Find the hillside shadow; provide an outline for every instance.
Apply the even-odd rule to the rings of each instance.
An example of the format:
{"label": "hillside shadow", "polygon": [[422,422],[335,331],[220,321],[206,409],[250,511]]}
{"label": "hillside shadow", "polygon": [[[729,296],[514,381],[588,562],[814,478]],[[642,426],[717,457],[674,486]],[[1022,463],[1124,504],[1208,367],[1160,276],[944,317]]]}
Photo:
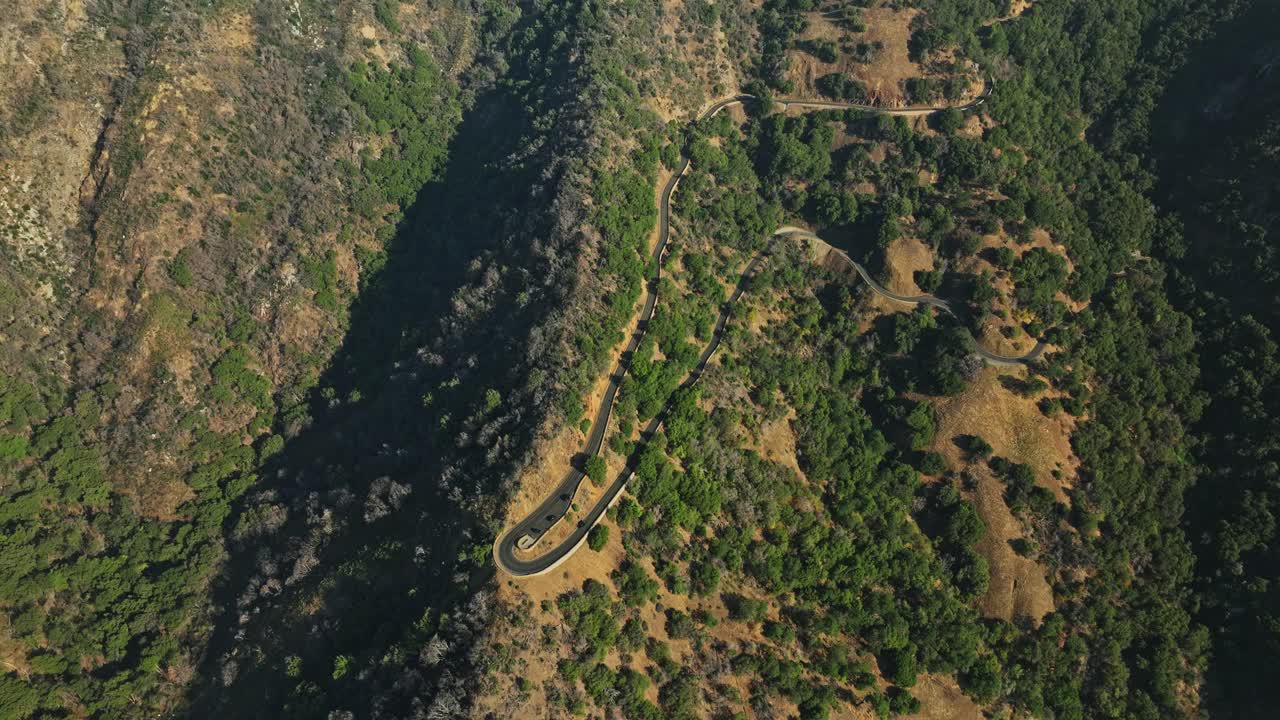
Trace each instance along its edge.
{"label": "hillside shadow", "polygon": [[483,521],[501,501],[501,481],[510,476],[518,449],[528,445],[539,410],[519,390],[527,383],[531,332],[547,309],[520,296],[543,259],[532,240],[552,234],[548,197],[562,174],[555,142],[513,164],[532,125],[520,100],[495,90],[478,98],[459,125],[442,178],[423,188],[387,246],[385,265],[367,280],[351,308],[348,332],[306,403],[311,422],[282,419],[286,447],[260,469],[260,478],[224,526],[235,540],[215,592],[215,609],[199,684],[189,695],[185,711],[193,718],[322,717],[331,710],[409,712],[416,698],[427,697],[438,673],[411,660],[443,625],[446,612],[465,622],[465,600],[492,577],[491,563],[466,561],[490,541]]}
{"label": "hillside shadow", "polygon": [[1199,444],[1194,453],[1201,477],[1186,490],[1184,526],[1195,553],[1196,621],[1213,629],[1200,697],[1206,712],[1223,716],[1270,717],[1280,696],[1273,679],[1277,647],[1264,608],[1276,605],[1262,578],[1274,578],[1280,571],[1264,540],[1253,549],[1242,543],[1250,508],[1266,506],[1262,498],[1275,495],[1273,471],[1264,459],[1270,439],[1265,418],[1275,416],[1275,400],[1266,381],[1267,335],[1274,339],[1280,326],[1276,273],[1259,270],[1274,266],[1277,201],[1274,162],[1262,149],[1273,146],[1280,113],[1280,76],[1275,29],[1280,25],[1280,5],[1257,1],[1215,31],[1215,36],[1189,49],[1181,69],[1169,79],[1151,114],[1150,161],[1157,171],[1154,194],[1160,206],[1176,214],[1186,225],[1185,232],[1157,238],[1152,253],[1173,267],[1165,286],[1172,303],[1194,318],[1200,362],[1199,388],[1209,400],[1195,427]]}

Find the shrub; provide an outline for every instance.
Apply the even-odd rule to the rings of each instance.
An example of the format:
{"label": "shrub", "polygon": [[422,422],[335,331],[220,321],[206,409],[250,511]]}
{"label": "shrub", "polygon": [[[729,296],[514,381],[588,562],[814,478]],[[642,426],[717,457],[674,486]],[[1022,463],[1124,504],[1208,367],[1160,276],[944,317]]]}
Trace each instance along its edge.
{"label": "shrub", "polygon": [[969,455],[971,459],[979,459],[989,457],[993,451],[992,446],[979,436],[973,435],[965,435],[957,437],[957,442]]}
{"label": "shrub", "polygon": [[911,448],[919,451],[931,443],[936,431],[936,421],[933,407],[927,402],[918,402],[906,419],[907,424],[911,431]]}
{"label": "shrub", "polygon": [[936,123],[939,131],[945,134],[954,134],[957,130],[963,126],[965,119],[964,113],[956,109],[952,108],[939,113],[936,117]]}
{"label": "shrub", "polygon": [[922,291],[929,293],[935,293],[941,286],[943,278],[943,273],[939,270],[935,269],[927,271],[916,271],[914,274],[915,281]]}
{"label": "shrub", "polygon": [[342,678],[349,672],[352,658],[346,655],[339,655],[334,658],[333,665],[332,678],[336,680]]}
{"label": "shrub", "polygon": [[613,572],[611,576],[624,603],[634,607],[657,599],[659,587],[658,582],[650,576],[643,566],[632,562],[627,562],[622,568]]}
{"label": "shrub", "polygon": [[190,286],[194,280],[192,271],[189,266],[190,252],[188,248],[183,248],[174,258],[171,262],[169,268],[169,273],[172,280],[181,287],[185,288]]}
{"label": "shrub", "polygon": [[608,542],[610,534],[608,526],[597,524],[589,533],[587,539],[588,545],[590,549],[597,552],[603,549]]}
{"label": "shrub", "polygon": [[599,455],[594,455],[586,461],[585,470],[587,475],[595,485],[600,485],[604,484],[607,474],[607,465],[605,460]]}
{"label": "shrub", "polygon": [[665,628],[669,636],[673,638],[692,638],[696,632],[696,626],[692,617],[685,613],[674,609],[668,609],[666,612],[667,617]]}
{"label": "shrub", "polygon": [[934,452],[926,452],[921,455],[918,467],[919,471],[925,475],[940,475],[948,471],[947,463],[941,454]]}
{"label": "shrub", "polygon": [[797,43],[797,47],[812,55],[823,62],[828,63],[834,63],[838,58],[838,48],[834,42],[827,40],[806,40]]}
{"label": "shrub", "polygon": [[763,601],[738,595],[725,595],[723,599],[729,611],[730,618],[746,622],[757,622],[763,619],[767,612],[769,606]]}
{"label": "shrub", "polygon": [[833,98],[857,103],[864,102],[867,98],[866,88],[861,82],[842,73],[829,73],[818,78],[815,85],[820,93]]}
{"label": "shrub", "polygon": [[398,19],[399,8],[398,5],[399,0],[378,0],[374,7],[375,18],[388,30],[392,32],[399,32],[401,28]]}

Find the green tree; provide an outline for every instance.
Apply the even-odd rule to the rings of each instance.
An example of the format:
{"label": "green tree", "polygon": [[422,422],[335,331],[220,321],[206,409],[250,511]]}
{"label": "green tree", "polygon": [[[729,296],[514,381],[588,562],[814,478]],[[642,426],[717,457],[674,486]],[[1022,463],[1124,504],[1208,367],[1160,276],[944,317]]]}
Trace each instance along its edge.
{"label": "green tree", "polygon": [[603,485],[607,478],[607,464],[603,457],[598,455],[594,455],[586,461],[585,467],[587,476],[597,485]]}
{"label": "green tree", "polygon": [[598,524],[589,531],[587,539],[588,545],[593,551],[599,551],[603,549],[608,542],[610,533],[609,528],[603,524]]}

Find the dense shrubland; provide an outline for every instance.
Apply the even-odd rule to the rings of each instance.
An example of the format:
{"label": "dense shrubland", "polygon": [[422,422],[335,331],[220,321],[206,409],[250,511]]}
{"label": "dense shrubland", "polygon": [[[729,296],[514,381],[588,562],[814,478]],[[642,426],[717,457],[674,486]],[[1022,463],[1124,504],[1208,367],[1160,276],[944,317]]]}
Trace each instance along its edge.
{"label": "dense shrubland", "polygon": [[[1276,706],[1278,690],[1266,674],[1278,661],[1275,588],[1280,577],[1276,521],[1280,490],[1276,485],[1280,413],[1276,339],[1280,326],[1275,299],[1280,291],[1280,263],[1276,262],[1275,156],[1280,125],[1280,87],[1275,74],[1262,69],[1275,52],[1274,37],[1267,32],[1280,21],[1274,3],[1241,3],[1236,17],[1188,56],[1176,36],[1154,48],[1139,107],[1128,113],[1119,112],[1110,140],[1144,156],[1158,183],[1156,196],[1173,221],[1158,238],[1156,248],[1172,266],[1167,284],[1174,303],[1191,316],[1207,403],[1201,420],[1194,428],[1199,477],[1188,498],[1188,537],[1197,554],[1196,589],[1201,621],[1210,629],[1213,654],[1203,695],[1210,713],[1263,718]],[[1220,109],[1202,113],[1207,102]]]}
{"label": "dense shrubland", "polygon": [[[247,641],[222,640],[230,650],[218,659],[236,687],[262,711],[304,717],[318,708],[449,714],[464,702],[472,645],[482,635],[491,602],[486,583],[489,544],[514,473],[530,439],[546,418],[567,415],[581,388],[563,370],[593,357],[573,316],[594,305],[573,293],[574,253],[597,248],[620,276],[619,293],[634,293],[635,257],[652,221],[652,168],[609,189],[609,176],[587,172],[582,152],[595,132],[594,114],[623,107],[621,97],[581,106],[580,94],[615,82],[603,20],[584,5],[544,3],[517,14],[498,8],[484,22],[483,55],[502,72],[460,92],[470,100],[444,156],[441,120],[420,108],[436,76],[430,59],[409,53],[410,67],[383,70],[354,66],[349,75],[357,107],[382,140],[380,156],[363,159],[366,190],[398,204],[398,233],[370,258],[375,268],[353,310],[350,334],[309,402],[313,423],[284,447],[273,471],[308,488],[299,496],[284,487],[261,487],[253,503],[275,508],[274,557],[263,560],[261,537],[243,545],[245,579],[236,610],[251,617]],[[584,218],[584,192],[610,193],[615,187],[640,208],[607,202],[619,215]],[[583,219],[600,224],[606,242],[596,246],[577,233]],[[300,656],[296,672],[281,673],[278,661],[257,662],[256,657]],[[308,601],[326,608],[322,626],[296,611]],[[236,704],[223,690],[212,688],[224,708]],[[453,112],[448,93],[434,111]],[[345,522],[359,506],[364,522]],[[570,342],[582,353],[564,352]]]}
{"label": "dense shrubland", "polygon": [[[85,30],[65,46],[67,58],[82,52],[97,26],[105,37],[121,37],[125,60],[102,106],[106,117],[80,201],[85,204],[84,225],[76,230],[78,272],[60,280],[50,299],[66,311],[55,333],[46,331],[31,355],[5,352],[1,393],[0,572],[5,578],[0,640],[5,658],[0,710],[5,717],[115,717],[157,713],[176,705],[193,674],[211,577],[221,557],[233,505],[258,479],[257,469],[282,446],[276,392],[306,375],[307,359],[272,363],[267,318],[250,310],[269,296],[275,264],[297,263],[306,252],[285,227],[320,233],[334,226],[333,189],[319,177],[335,174],[331,142],[345,131],[339,108],[308,108],[301,86],[328,91],[324,69],[334,56],[332,48],[306,56],[316,64],[285,64],[279,55],[262,58],[272,77],[250,73],[230,81],[217,74],[218,91],[243,100],[240,119],[218,123],[201,116],[205,138],[175,170],[166,148],[145,145],[144,121],[170,84],[182,82],[178,59],[202,49],[203,32],[223,18],[206,3],[107,3],[90,9]],[[199,239],[165,259],[155,228],[176,213],[196,230]],[[252,135],[239,122],[261,116],[265,107],[293,116],[290,129],[266,122]],[[226,208],[200,201],[205,194],[234,193],[236,202]],[[45,66],[55,85],[65,76],[60,57]],[[336,288],[331,275],[316,288],[327,292],[336,310]],[[299,337],[297,351],[325,345],[313,337]],[[247,252],[247,238],[266,237],[262,252]],[[87,88],[62,85],[57,92],[77,96]],[[322,12],[313,16],[318,28],[336,20]],[[115,311],[101,306],[103,296],[122,301]],[[283,42],[278,53],[298,52],[298,46]],[[55,23],[61,10],[52,7],[44,18]],[[152,121],[168,132],[171,117]],[[306,290],[291,298],[307,306]]]}

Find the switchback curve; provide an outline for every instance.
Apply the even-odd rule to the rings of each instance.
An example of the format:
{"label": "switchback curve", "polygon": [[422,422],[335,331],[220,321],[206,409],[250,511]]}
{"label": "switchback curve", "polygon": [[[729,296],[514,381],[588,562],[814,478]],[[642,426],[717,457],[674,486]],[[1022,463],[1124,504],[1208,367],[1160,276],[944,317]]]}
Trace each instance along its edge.
{"label": "switchback curve", "polygon": [[[584,543],[589,532],[621,494],[634,472],[631,461],[609,486],[568,536],[553,548],[531,559],[520,559],[516,550],[529,550],[556,524],[566,516],[585,476],[578,467],[571,467],[562,480],[536,509],[496,538],[493,552],[496,566],[510,575],[524,577],[545,574],[560,565]],[[620,384],[655,311],[662,261],[669,238],[670,199],[690,167],[690,159],[684,157],[678,170],[665,184],[659,198],[659,238],[650,258],[653,272],[646,285],[645,299],[637,326],[613,370],[596,416],[592,421],[583,456],[590,457],[599,453]],[[761,261],[772,249],[772,242],[749,262],[732,294],[721,309],[709,343],[679,389],[690,387],[700,379],[707,364],[718,348],[735,304],[747,288]],[[938,113],[951,107],[924,106],[888,109],[856,103],[807,99],[777,98],[772,102],[785,107],[855,110],[893,116],[916,116]],[[950,314],[954,314],[945,302],[931,296],[899,296],[875,282],[858,263],[853,263],[864,280],[878,293],[900,302],[931,304]],[[727,108],[757,98],[748,94],[740,94],[713,103],[697,114],[696,120],[712,117]],[[1021,364],[1039,356],[1044,347],[1039,343],[1030,355],[1019,358],[1003,357],[975,347],[976,352],[989,362],[999,365]],[[670,407],[671,399],[641,433],[640,447],[658,431]],[[964,110],[979,106],[989,97],[995,82],[989,77],[979,98],[954,109]],[[799,228],[787,227],[776,231],[773,238],[805,233],[816,236]]]}

